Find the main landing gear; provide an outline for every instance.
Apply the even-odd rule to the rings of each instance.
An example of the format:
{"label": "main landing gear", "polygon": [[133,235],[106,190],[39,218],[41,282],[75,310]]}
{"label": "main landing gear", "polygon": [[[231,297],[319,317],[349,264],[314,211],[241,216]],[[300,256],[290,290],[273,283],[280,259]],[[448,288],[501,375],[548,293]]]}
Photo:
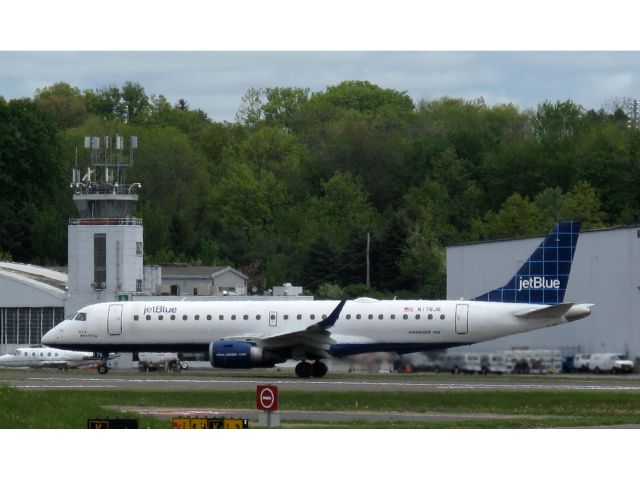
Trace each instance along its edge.
{"label": "main landing gear", "polygon": [[324,377],[328,371],[328,367],[323,363],[319,361],[316,361],[312,363],[306,361],[302,361],[296,365],[295,370],[296,375],[301,378],[318,377]]}

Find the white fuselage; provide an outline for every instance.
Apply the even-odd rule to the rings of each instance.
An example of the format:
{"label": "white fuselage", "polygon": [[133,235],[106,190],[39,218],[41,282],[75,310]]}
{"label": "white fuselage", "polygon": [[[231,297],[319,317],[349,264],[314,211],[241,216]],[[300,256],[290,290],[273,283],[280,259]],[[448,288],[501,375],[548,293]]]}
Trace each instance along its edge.
{"label": "white fuselage", "polygon": [[24,348],[19,348],[13,353],[0,356],[0,367],[27,367],[36,368],[41,367],[64,368],[71,368],[95,362],[92,352],[74,352],[54,348],[42,347],[26,347]]}
{"label": "white fuselage", "polygon": [[[206,351],[210,343],[221,339],[236,338],[257,339],[301,331],[330,315],[339,301],[275,301],[168,301],[105,303],[88,306],[80,311],[85,314],[63,322],[47,333],[42,340],[44,344],[74,350],[91,350],[97,352],[175,351]],[[474,343],[566,322],[565,316],[540,319],[525,319],[514,316],[516,312],[531,308],[537,305],[468,301],[436,301],[406,300],[380,301],[368,299],[347,301],[331,330],[331,355],[339,356],[376,351],[394,351],[405,353]]]}

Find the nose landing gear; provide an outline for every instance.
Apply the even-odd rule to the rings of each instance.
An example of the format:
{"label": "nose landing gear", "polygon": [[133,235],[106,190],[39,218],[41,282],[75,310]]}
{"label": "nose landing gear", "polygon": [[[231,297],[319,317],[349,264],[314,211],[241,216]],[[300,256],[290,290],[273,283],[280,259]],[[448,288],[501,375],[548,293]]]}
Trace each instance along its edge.
{"label": "nose landing gear", "polygon": [[101,362],[98,367],[98,373],[103,374],[107,374],[109,370],[109,368],[107,364],[108,358],[108,353],[106,354],[100,354]]}
{"label": "nose landing gear", "polygon": [[298,377],[303,378],[315,377],[317,378],[324,377],[328,371],[328,367],[323,363],[319,361],[312,363],[306,361],[302,361],[296,365],[295,372]]}

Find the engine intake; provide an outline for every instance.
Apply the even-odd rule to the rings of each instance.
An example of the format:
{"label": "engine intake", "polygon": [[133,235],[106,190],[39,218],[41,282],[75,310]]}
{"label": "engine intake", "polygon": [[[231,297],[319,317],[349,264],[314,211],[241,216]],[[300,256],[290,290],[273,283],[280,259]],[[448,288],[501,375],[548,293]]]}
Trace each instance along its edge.
{"label": "engine intake", "polygon": [[227,369],[240,368],[272,367],[277,363],[283,361],[280,357],[272,352],[265,351],[260,347],[245,341],[220,340],[211,343],[209,349],[209,356],[212,366],[218,368],[229,368]]}

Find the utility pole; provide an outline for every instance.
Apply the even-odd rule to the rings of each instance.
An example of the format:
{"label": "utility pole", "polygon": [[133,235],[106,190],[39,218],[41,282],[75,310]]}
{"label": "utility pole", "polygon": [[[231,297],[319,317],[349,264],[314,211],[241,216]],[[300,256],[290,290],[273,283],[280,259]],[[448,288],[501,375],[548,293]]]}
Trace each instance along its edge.
{"label": "utility pole", "polygon": [[637,130],[640,128],[639,120],[640,112],[640,108],[638,100],[634,100],[628,110],[628,114],[629,118],[628,123],[629,127],[633,128]]}
{"label": "utility pole", "polygon": [[370,236],[370,232],[367,232],[366,254],[366,286],[370,288]]}

